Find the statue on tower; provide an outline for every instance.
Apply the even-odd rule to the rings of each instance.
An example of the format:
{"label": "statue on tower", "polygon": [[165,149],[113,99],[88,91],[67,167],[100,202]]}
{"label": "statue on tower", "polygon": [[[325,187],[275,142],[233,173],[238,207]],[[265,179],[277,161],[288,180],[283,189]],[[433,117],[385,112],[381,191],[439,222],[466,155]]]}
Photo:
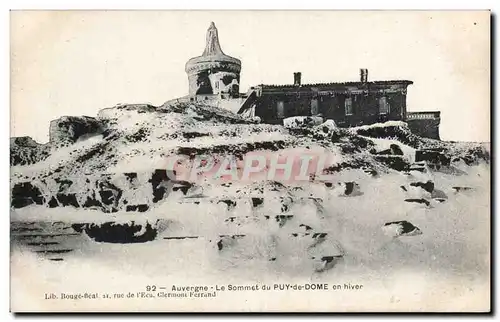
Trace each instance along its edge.
{"label": "statue on tower", "polygon": [[204,51],[202,55],[204,56],[223,55],[224,55],[221,48],[218,37],[218,32],[216,27],[215,26],[214,22],[211,22],[209,29],[207,30],[206,41],[206,46]]}

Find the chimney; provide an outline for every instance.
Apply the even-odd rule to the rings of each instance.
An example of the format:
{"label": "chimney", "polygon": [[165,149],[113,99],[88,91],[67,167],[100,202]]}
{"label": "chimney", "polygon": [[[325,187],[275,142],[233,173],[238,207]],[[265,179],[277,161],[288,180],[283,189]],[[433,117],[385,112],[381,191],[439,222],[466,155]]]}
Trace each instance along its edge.
{"label": "chimney", "polygon": [[368,69],[360,69],[360,79],[361,83],[367,83],[368,81]]}
{"label": "chimney", "polygon": [[294,85],[296,86],[300,86],[301,84],[301,72],[294,72]]}

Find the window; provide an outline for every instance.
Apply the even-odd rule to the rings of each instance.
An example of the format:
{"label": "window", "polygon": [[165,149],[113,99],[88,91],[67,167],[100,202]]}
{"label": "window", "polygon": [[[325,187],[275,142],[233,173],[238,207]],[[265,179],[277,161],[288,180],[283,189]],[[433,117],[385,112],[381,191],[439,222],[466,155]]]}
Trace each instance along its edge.
{"label": "window", "polygon": [[349,97],[345,99],[345,115],[353,115],[353,112],[352,99],[353,98]]}
{"label": "window", "polygon": [[388,101],[387,103],[387,99],[385,96],[379,98],[379,114],[381,115],[385,115],[389,114],[390,110],[390,107]]}
{"label": "window", "polygon": [[319,113],[318,106],[318,100],[316,99],[312,99],[311,102],[311,115],[313,115],[313,116],[318,114]]}
{"label": "window", "polygon": [[277,117],[280,118],[280,119],[285,117],[284,112],[284,102],[282,101],[278,101],[277,104]]}

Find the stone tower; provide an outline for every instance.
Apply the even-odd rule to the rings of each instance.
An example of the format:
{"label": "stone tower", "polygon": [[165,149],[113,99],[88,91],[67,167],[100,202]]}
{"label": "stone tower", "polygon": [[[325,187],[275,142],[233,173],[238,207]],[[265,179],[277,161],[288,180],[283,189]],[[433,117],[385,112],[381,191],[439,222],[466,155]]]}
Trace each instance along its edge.
{"label": "stone tower", "polygon": [[236,97],[239,93],[239,88],[241,65],[241,60],[224,54],[219,43],[218,32],[213,21],[207,31],[205,50],[201,56],[192,58],[186,63],[185,70],[188,75],[189,85],[189,95],[207,95],[214,94],[226,97]]}

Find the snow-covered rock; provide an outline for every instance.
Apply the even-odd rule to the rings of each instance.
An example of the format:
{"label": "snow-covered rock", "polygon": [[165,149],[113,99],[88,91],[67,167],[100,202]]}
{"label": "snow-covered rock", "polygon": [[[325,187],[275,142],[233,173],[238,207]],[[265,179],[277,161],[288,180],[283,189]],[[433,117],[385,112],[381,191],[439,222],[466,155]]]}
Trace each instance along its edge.
{"label": "snow-covered rock", "polygon": [[323,122],[323,118],[318,116],[293,116],[295,117],[290,117],[283,119],[283,123],[285,128],[291,128],[307,126],[314,126],[321,125]]}
{"label": "snow-covered rock", "polygon": [[390,222],[385,224],[382,228],[384,232],[387,236],[393,237],[406,236],[414,236],[421,235],[422,231],[411,223],[407,221],[396,221],[394,222]]}
{"label": "snow-covered rock", "polygon": [[77,117],[73,116],[64,116],[52,121],[51,120],[49,131],[49,139],[52,144],[73,143],[83,137],[100,134],[103,130],[102,124],[95,118],[86,116]]}
{"label": "snow-covered rock", "polygon": [[321,127],[324,131],[324,129],[333,130],[337,128],[337,126],[334,120],[330,119],[328,119],[323,123],[317,126],[317,127]]}
{"label": "snow-covered rock", "polygon": [[[484,194],[483,184],[489,169],[488,161],[483,161],[480,145],[443,142],[419,138],[408,133],[404,124],[394,123],[351,129],[338,128],[331,120],[288,129],[280,125],[261,124],[228,111],[197,103],[171,103],[158,107],[147,105],[121,105],[101,111],[96,120],[100,127],[95,136],[74,138],[74,129],[59,133],[64,138],[72,138],[64,146],[48,144],[47,156],[32,163],[11,166],[12,218],[17,221],[62,221],[78,224],[84,235],[90,236],[90,242],[127,242],[152,241],[147,244],[158,253],[168,248],[168,259],[196,258],[203,269],[216,268],[226,272],[269,272],[273,271],[328,274],[328,270],[356,270],[385,261],[387,256],[404,257],[407,250],[398,250],[396,241],[389,239],[396,251],[390,252],[383,247],[383,230],[393,237],[421,233],[420,229],[403,221],[417,223],[426,233],[422,242],[440,245],[419,254],[415,261],[428,261],[433,250],[450,249],[449,242],[433,239],[443,227],[470,234],[470,209],[457,211],[473,196],[479,198]],[[328,163],[315,162],[310,168],[320,168],[321,176],[315,172],[304,180],[269,180],[265,174],[248,180],[216,180],[209,175],[197,177],[192,181],[182,176],[192,174],[183,167],[202,154],[221,160],[226,156],[236,156],[239,174],[248,155],[259,155],[267,159],[276,156],[302,156],[307,153],[316,156],[328,155]],[[460,177],[428,167],[427,162],[413,163],[416,148],[442,147],[447,155],[459,157],[462,161],[454,165],[466,174]],[[37,150],[39,146],[28,140],[15,146]],[[465,193],[452,193],[452,187],[475,187]],[[471,167],[461,159],[468,156],[475,160]],[[392,165],[393,160],[404,162],[405,168]],[[191,272],[193,262],[184,262],[186,270]],[[389,150],[388,154],[373,154],[372,149],[379,152]],[[388,223],[381,231],[380,224]],[[429,180],[436,185],[432,190]],[[400,262],[389,260],[389,265]]]}
{"label": "snow-covered rock", "polygon": [[36,163],[45,159],[49,156],[50,150],[50,146],[47,144],[40,144],[28,136],[23,137],[14,137],[10,139],[10,163],[12,166],[17,165],[28,165]]}
{"label": "snow-covered rock", "polygon": [[327,182],[325,184],[326,187],[331,189],[333,194],[337,196],[353,197],[362,195],[363,194],[358,183],[351,181],[353,182],[340,182],[336,184],[337,185]]}
{"label": "snow-covered rock", "polygon": [[151,241],[155,239],[158,233],[159,219],[156,222],[152,224],[148,222],[137,224],[133,222],[129,223],[123,223],[107,222],[100,224],[96,224],[92,223],[88,224],[80,224],[82,225],[74,224],[72,227],[79,232],[83,232],[96,242],[117,243],[125,244],[132,243],[139,243]]}

